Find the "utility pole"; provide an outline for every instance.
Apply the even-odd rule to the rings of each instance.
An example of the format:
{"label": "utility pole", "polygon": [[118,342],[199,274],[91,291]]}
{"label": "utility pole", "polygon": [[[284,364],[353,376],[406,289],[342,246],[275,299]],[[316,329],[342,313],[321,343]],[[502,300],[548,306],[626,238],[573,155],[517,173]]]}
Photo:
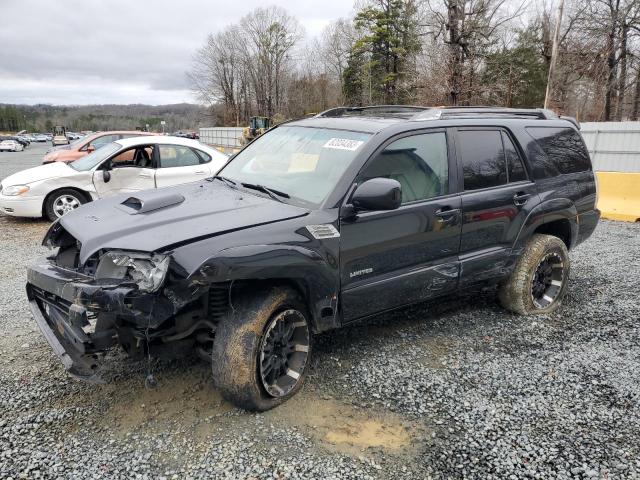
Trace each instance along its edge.
{"label": "utility pole", "polygon": [[548,75],[544,105],[545,110],[549,107],[550,97],[552,93],[552,83],[558,54],[560,33],[563,14],[563,10],[564,0],[559,0],[557,21],[556,22],[552,47],[552,55]]}

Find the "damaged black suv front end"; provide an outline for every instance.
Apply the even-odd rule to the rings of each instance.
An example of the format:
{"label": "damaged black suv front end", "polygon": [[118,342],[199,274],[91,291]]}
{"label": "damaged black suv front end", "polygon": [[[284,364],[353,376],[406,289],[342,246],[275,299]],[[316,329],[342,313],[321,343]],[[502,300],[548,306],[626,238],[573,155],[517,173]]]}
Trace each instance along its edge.
{"label": "damaged black suv front end", "polygon": [[171,266],[171,257],[167,254],[117,250],[99,250],[83,263],[80,262],[81,244],[57,221],[52,226],[44,238],[43,244],[53,249],[52,255],[40,259],[28,269],[27,293],[32,314],[46,339],[71,375],[87,381],[100,382],[99,367],[101,354],[118,344],[132,357],[140,357],[151,349],[169,345],[173,348],[188,337],[189,348],[193,348],[195,335],[198,331],[209,338],[214,325],[205,319],[209,286],[199,286],[196,281],[185,286],[184,277]]}

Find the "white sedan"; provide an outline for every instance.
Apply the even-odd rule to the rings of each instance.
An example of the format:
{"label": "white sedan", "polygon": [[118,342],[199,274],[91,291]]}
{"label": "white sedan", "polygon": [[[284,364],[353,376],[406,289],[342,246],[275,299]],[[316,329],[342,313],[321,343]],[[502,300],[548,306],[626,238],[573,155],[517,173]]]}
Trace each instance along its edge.
{"label": "white sedan", "polygon": [[195,140],[173,137],[147,136],[123,139],[107,144],[73,163],[55,162],[21,171],[2,180],[0,184],[0,212],[13,216],[28,217],[47,217],[53,221],[84,203],[120,193],[126,193],[196,181],[216,174],[229,159],[226,155]]}
{"label": "white sedan", "polygon": [[11,151],[15,152],[24,150],[24,148],[22,144],[14,140],[5,140],[0,142],[0,151]]}

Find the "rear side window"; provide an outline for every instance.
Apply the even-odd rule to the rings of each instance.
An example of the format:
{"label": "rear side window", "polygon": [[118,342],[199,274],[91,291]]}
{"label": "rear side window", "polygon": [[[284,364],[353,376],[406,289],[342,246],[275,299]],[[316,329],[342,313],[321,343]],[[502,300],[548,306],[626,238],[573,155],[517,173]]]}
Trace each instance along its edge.
{"label": "rear side window", "polygon": [[587,151],[580,135],[577,131],[571,128],[543,127],[528,127],[527,131],[535,140],[546,156],[544,170],[547,175],[576,173],[592,169]]}
{"label": "rear side window", "polygon": [[182,146],[164,145],[159,146],[160,160],[160,166],[163,168],[190,166],[194,166],[203,163],[201,159],[194,151],[187,147]]}
{"label": "rear side window", "polygon": [[507,175],[504,150],[500,130],[469,130],[467,131],[459,131],[459,135],[463,167],[464,189],[468,191],[492,187],[507,184]]}

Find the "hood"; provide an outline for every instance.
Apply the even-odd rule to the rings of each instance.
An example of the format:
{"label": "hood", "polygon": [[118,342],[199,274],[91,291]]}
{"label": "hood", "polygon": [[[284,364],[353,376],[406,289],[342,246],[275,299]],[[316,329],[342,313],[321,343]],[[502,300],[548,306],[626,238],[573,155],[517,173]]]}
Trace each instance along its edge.
{"label": "hood", "polygon": [[39,181],[45,180],[50,178],[66,176],[72,173],[76,173],[76,171],[64,163],[53,163],[49,164],[43,165],[24,170],[3,179],[2,182],[3,186],[20,185],[24,185]]}
{"label": "hood", "polygon": [[64,150],[69,150],[71,149],[71,145],[69,144],[67,145],[56,146],[48,149],[45,153],[45,154],[49,154],[57,151]]}
{"label": "hood", "polygon": [[[245,191],[235,190],[219,182],[204,181],[126,195],[121,195],[89,203],[63,216],[58,222],[81,243],[80,262],[84,263],[98,249],[120,249],[152,252],[174,248],[180,245],[230,232],[307,215],[306,209],[286,204]],[[151,209],[145,211],[144,205],[154,205]]]}

